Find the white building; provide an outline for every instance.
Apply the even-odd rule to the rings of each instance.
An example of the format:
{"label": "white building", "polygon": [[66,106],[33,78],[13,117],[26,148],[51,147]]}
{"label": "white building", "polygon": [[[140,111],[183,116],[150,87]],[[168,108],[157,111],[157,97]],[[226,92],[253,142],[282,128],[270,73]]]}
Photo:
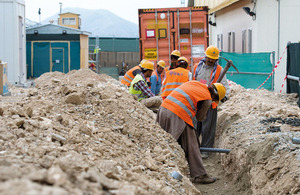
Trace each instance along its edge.
{"label": "white building", "polygon": [[[282,55],[283,57],[275,72],[274,85],[274,91],[280,91],[283,80],[286,74],[286,53],[284,54],[285,49],[288,42],[296,42],[300,41],[300,26],[298,20],[300,17],[300,0],[224,0],[221,2],[218,0],[218,4],[212,4],[212,0],[210,3],[209,17],[212,24],[215,23],[215,26],[211,25],[209,27],[209,40],[210,44],[218,46],[222,50],[226,52],[239,52],[243,53],[270,52],[275,51],[275,65]],[[189,6],[203,6],[203,0],[189,1]]]}
{"label": "white building", "polygon": [[25,46],[26,42],[25,19],[25,0],[0,0],[0,60],[8,63],[8,82],[15,84],[19,84],[26,81],[26,50]]}

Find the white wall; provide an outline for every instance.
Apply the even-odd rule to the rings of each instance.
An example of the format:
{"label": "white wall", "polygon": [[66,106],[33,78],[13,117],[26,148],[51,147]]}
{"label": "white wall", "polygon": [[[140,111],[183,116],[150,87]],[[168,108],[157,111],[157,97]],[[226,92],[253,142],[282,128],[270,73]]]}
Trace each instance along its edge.
{"label": "white wall", "polygon": [[[26,81],[26,46],[25,48],[26,43],[25,22],[25,2],[22,0],[0,0],[0,59],[8,63],[8,82],[15,84],[20,83]],[[19,21],[20,17],[22,25],[19,27]]]}
{"label": "white wall", "polygon": [[[278,19],[278,0],[257,0],[256,11],[256,19],[254,20],[242,10],[242,7],[249,7],[252,11],[254,4],[249,0],[243,0],[216,12],[216,16],[215,20],[217,25],[216,27],[210,26],[209,28],[210,38],[210,44],[217,45],[217,34],[223,33],[223,43],[224,51],[227,51],[228,45],[228,32],[235,32],[235,52],[242,52],[242,29],[252,29],[252,52],[270,52],[275,51],[275,64],[282,55],[286,47],[288,41],[295,42],[300,41],[300,26],[298,21],[300,17],[300,0],[280,0],[280,30],[278,27],[279,22]],[[285,53],[278,67],[275,71],[274,84],[274,91],[280,92],[286,72],[286,53]],[[278,49],[278,39],[280,44]],[[278,31],[280,35],[280,39],[278,36]],[[285,92],[285,86],[282,91]]]}
{"label": "white wall", "polygon": [[[243,11],[242,7],[247,6],[245,7],[250,7],[252,9],[253,5],[251,4],[251,0],[246,0],[248,1],[241,1],[232,5],[221,10],[216,12],[215,15],[216,27],[210,26],[210,36],[211,44],[216,45],[217,45],[217,35],[219,34],[223,34],[223,51],[228,52],[228,33],[231,32],[235,32],[235,52],[242,52],[242,30],[247,29],[255,29],[256,27],[255,21],[251,20],[253,19]],[[253,35],[254,37],[254,32]]]}

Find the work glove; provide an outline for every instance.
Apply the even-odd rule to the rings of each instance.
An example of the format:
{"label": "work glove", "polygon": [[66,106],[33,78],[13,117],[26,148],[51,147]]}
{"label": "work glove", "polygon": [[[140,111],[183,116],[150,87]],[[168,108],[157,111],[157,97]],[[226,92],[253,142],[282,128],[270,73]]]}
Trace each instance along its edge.
{"label": "work glove", "polygon": [[151,87],[151,82],[147,82],[148,87]]}
{"label": "work glove", "polygon": [[221,101],[223,103],[229,99],[229,98],[225,96]]}

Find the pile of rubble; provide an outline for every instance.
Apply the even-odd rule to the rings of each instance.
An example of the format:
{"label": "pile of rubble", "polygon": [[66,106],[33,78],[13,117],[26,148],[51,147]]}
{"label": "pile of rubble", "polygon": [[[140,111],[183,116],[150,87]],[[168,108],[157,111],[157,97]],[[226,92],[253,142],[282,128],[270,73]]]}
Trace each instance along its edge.
{"label": "pile of rubble", "polygon": [[[117,81],[105,75],[98,75],[89,70],[78,70],[65,74],[56,72],[43,74],[40,78],[35,80],[36,87],[27,89],[11,88],[12,97],[0,97],[0,194],[138,194],[195,194],[200,193],[193,185],[188,178],[189,170],[183,151],[174,139],[155,123],[155,114],[138,102],[129,94],[127,89]],[[178,181],[169,175],[174,171],[180,172],[183,176],[182,181]]]}
{"label": "pile of rubble", "polygon": [[246,89],[232,82],[230,100],[220,106],[220,110],[218,113],[218,147],[231,149],[232,151],[226,155],[222,155],[222,165],[228,177],[235,182],[238,187],[243,191],[247,191],[254,194],[295,194],[300,193],[300,145],[292,142],[292,138],[300,138],[300,109],[297,104],[297,94],[282,94],[268,91],[264,89]]}

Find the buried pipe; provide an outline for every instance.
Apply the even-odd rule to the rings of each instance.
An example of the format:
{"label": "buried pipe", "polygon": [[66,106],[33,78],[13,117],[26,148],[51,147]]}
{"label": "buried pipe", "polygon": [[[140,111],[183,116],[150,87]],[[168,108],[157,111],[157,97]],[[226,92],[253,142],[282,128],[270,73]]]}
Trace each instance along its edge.
{"label": "buried pipe", "polygon": [[228,149],[214,148],[212,148],[200,147],[200,151],[203,152],[215,152],[224,153],[228,153],[232,150]]}
{"label": "buried pipe", "polygon": [[293,138],[292,141],[293,144],[300,144],[300,138]]}

